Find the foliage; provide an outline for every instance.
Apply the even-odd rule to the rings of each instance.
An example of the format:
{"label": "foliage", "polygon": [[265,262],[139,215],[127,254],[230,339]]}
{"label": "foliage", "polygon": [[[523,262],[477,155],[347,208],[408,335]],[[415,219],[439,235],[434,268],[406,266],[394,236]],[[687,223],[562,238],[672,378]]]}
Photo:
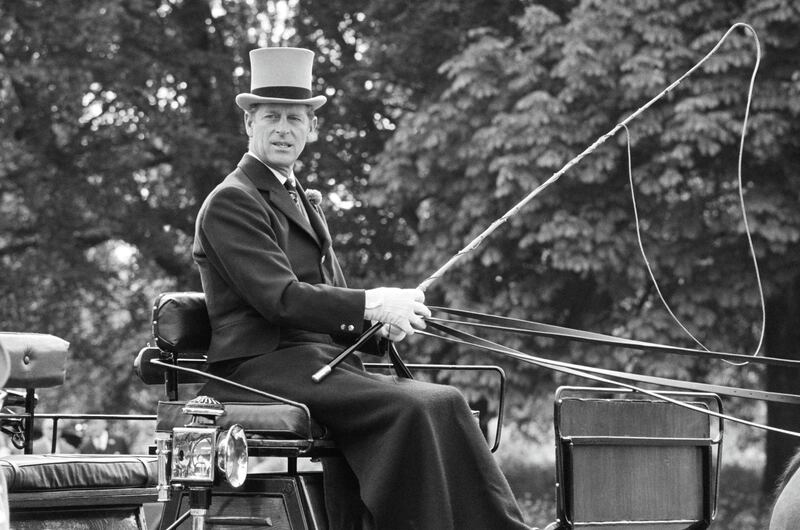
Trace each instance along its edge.
{"label": "foliage", "polygon": [[[798,80],[797,37],[787,29],[800,19],[798,9],[788,2],[657,1],[584,2],[561,14],[536,3],[528,6],[514,35],[492,30],[473,31],[469,45],[440,67],[450,84],[403,117],[373,173],[372,201],[400,212],[415,209],[407,221],[418,239],[407,269],[410,277],[423,278],[586,147],[657,94],[708,52],[733,22],[746,19],[762,37],[764,50],[745,146],[743,175],[750,224],[770,307],[786,295],[796,273],[800,224],[798,208]],[[643,244],[665,297],[689,330],[711,349],[751,354],[756,348],[761,325],[760,306],[736,191],[736,165],[739,133],[755,54],[752,37],[737,30],[709,63],[630,124],[632,169],[643,230]],[[625,136],[621,133],[600,146],[532,202],[436,284],[428,299],[452,305],[665,343],[693,346],[657,299],[639,255],[628,184]],[[505,343],[544,355],[670,377],[753,386],[760,372],[686,358],[667,358],[555,342],[518,340]],[[514,367],[515,384],[529,391],[549,389],[564,378]],[[793,354],[793,344],[772,342],[768,351],[774,355]],[[781,322],[782,314],[769,313],[770,320]],[[429,353],[439,345],[423,346]]]}
{"label": "foliage", "polygon": [[420,100],[446,83],[446,78],[437,71],[439,65],[463,46],[463,35],[472,27],[487,26],[509,31],[514,29],[509,16],[522,11],[520,2],[462,2],[419,0],[399,3],[391,0],[328,0],[300,2],[292,22],[294,32],[291,43],[317,50],[320,56],[315,68],[319,91],[325,91],[330,101],[319,113],[323,135],[304,158],[307,181],[320,187],[334,199],[329,217],[339,254],[354,285],[373,285],[377,282],[407,281],[398,265],[407,262],[416,242],[415,232],[406,221],[415,209],[400,211],[375,202],[363,202],[372,180],[372,168],[387,139],[391,137],[398,121],[407,112],[415,110]]}
{"label": "foliage", "polygon": [[230,104],[241,77],[235,74],[248,41],[240,28],[244,11],[224,20],[211,18],[208,5],[200,2],[173,4],[157,2],[49,2],[30,1],[0,2],[0,64],[0,119],[2,218],[0,253],[2,299],[0,325],[6,330],[47,332],[62,336],[73,344],[68,384],[56,392],[93,389],[61,403],[72,406],[125,410],[137,404],[128,389],[133,355],[148,337],[149,307],[158,289],[198,287],[188,251],[193,232],[193,218],[200,201],[242,151],[238,118]]}

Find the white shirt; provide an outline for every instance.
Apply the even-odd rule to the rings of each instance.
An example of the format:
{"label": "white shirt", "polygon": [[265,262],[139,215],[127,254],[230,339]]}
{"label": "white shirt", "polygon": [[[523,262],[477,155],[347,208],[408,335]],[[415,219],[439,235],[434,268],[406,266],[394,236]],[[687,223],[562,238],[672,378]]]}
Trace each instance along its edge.
{"label": "white shirt", "polygon": [[[251,151],[248,150],[247,154],[248,154],[260,162],[272,172],[279,181],[281,185],[285,185],[287,181],[291,182],[292,186],[295,190],[295,196],[297,193],[297,180],[292,169],[291,174],[287,177],[267,164]],[[306,222],[310,224],[310,220],[307,211],[300,201],[295,201]]]}
{"label": "white shirt", "polygon": [[251,151],[248,150],[247,154],[248,154],[260,162],[268,168],[276,177],[279,181],[281,185],[285,184],[287,180],[291,180],[296,185],[297,180],[292,169],[289,177],[287,177],[278,171],[274,169],[262,160],[255,154]]}

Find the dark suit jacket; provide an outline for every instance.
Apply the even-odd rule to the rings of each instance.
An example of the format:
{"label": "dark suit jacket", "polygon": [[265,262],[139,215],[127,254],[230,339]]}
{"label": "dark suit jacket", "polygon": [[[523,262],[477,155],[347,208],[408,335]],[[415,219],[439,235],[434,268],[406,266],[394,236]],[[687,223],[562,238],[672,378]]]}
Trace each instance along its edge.
{"label": "dark suit jacket", "polygon": [[306,221],[274,174],[262,163],[250,155],[245,155],[231,174],[209,194],[199,211],[193,248],[193,257],[199,268],[212,328],[212,337],[207,360],[213,362],[253,356],[273,351],[290,330],[303,330],[351,340],[363,331],[364,290],[347,288],[341,269],[331,246],[331,238],[321,209],[311,206],[301,189],[300,196],[308,212],[310,223]]}

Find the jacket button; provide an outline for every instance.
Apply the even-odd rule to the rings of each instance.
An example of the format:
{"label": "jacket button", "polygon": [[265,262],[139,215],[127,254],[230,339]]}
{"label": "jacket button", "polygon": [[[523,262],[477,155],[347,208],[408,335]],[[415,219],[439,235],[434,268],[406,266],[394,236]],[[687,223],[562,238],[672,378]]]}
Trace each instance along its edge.
{"label": "jacket button", "polygon": [[347,326],[347,331],[349,331],[351,332],[355,330],[355,326],[352,324],[351,324]]}
{"label": "jacket button", "polygon": [[341,324],[340,326],[340,330],[345,331],[347,327],[345,324]]}

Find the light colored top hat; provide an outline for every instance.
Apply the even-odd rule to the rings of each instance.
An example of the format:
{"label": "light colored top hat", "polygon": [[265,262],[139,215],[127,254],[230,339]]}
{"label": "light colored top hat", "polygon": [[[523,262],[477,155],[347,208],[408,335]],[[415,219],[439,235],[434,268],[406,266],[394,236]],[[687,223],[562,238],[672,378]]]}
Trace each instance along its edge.
{"label": "light colored top hat", "polygon": [[308,49],[285,47],[271,47],[251,50],[249,55],[251,66],[251,89],[249,93],[239,93],[235,99],[238,106],[247,111],[253,105],[263,103],[309,104],[315,111],[328,100],[325,96],[312,97],[311,88],[314,53]]}

